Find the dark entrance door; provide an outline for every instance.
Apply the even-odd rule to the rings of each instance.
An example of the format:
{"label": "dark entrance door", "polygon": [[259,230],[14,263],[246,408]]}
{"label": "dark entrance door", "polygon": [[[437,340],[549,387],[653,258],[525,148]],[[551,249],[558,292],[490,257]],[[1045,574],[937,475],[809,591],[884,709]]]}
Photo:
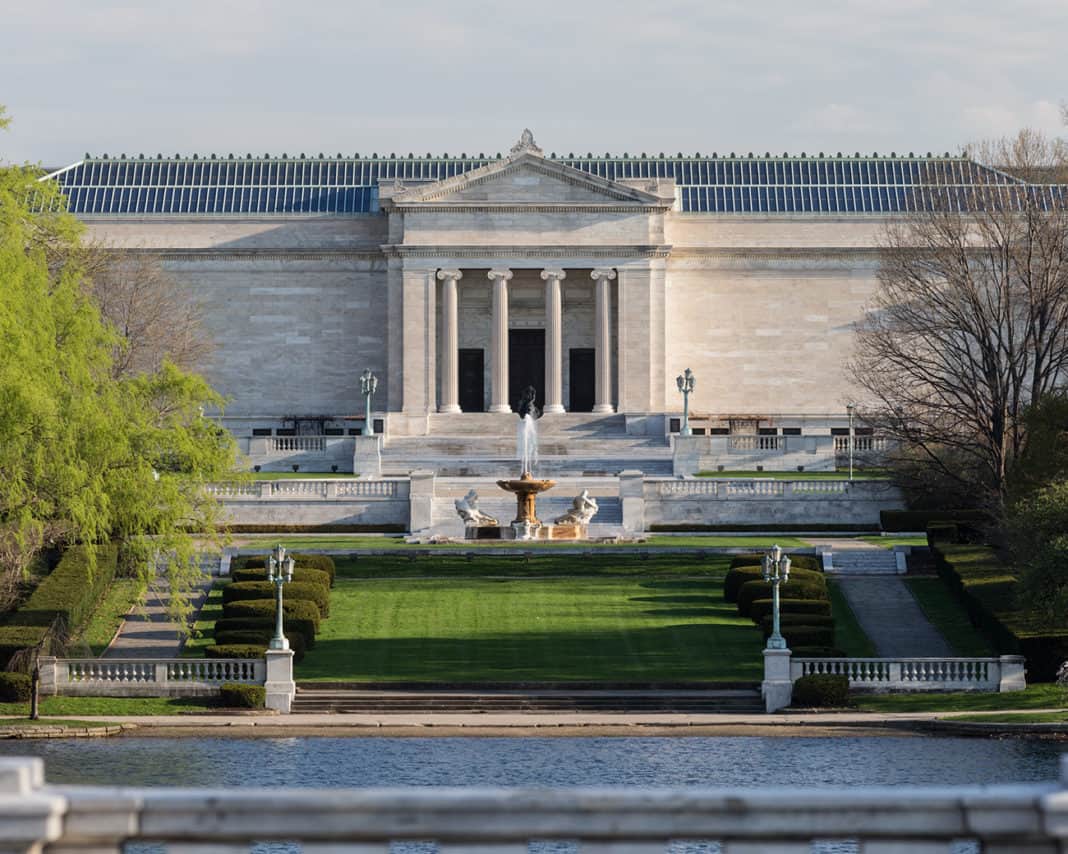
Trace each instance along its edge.
{"label": "dark entrance door", "polygon": [[458,353],[459,383],[459,404],[463,412],[481,412],[485,410],[484,391],[484,351],[480,349],[466,349],[461,348]]}
{"label": "dark entrance door", "polygon": [[509,401],[514,412],[524,389],[528,386],[533,386],[536,391],[536,403],[540,410],[544,405],[544,396],[545,334],[544,330],[509,330]]}
{"label": "dark entrance door", "polygon": [[574,348],[569,350],[569,412],[592,412],[595,400],[595,348]]}

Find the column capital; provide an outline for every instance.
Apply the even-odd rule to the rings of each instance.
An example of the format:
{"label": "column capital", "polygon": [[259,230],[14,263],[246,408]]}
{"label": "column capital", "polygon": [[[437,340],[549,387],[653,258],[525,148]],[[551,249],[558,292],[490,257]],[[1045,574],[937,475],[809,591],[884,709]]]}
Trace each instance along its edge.
{"label": "column capital", "polygon": [[491,280],[501,280],[506,282],[513,277],[512,271],[508,269],[492,269],[487,273],[487,277]]}
{"label": "column capital", "polygon": [[592,280],[612,280],[616,278],[616,271],[612,268],[598,268],[591,271],[590,276]]}
{"label": "column capital", "polygon": [[437,279],[441,281],[452,280],[454,281],[462,279],[463,275],[462,271],[457,269],[454,270],[450,269],[439,269],[436,274]]}
{"label": "column capital", "polygon": [[566,272],[562,269],[554,269],[548,268],[541,271],[540,276],[542,280],[547,281],[551,279],[559,281],[564,279],[566,276]]}

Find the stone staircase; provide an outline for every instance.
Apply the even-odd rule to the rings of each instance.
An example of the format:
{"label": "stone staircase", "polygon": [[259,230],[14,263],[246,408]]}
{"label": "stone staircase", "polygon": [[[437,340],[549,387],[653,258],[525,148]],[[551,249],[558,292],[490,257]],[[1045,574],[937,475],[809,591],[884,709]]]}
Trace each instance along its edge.
{"label": "stone staircase", "polygon": [[844,549],[832,552],[832,566],[828,574],[848,576],[865,575],[898,575],[904,572],[904,568],[899,566],[897,553],[889,549],[873,548],[871,549]]}
{"label": "stone staircase", "polygon": [[427,686],[413,688],[337,683],[298,683],[292,713],[382,714],[558,712],[763,714],[764,708],[758,689],[752,686],[708,687],[667,687],[569,688],[565,686],[471,686],[462,688]]}
{"label": "stone staircase", "polygon": [[[386,436],[382,453],[382,475],[405,475],[414,470],[432,470],[445,477],[477,477],[498,478],[518,475],[516,458],[518,418],[511,414],[469,413],[458,415],[430,415],[428,436]],[[625,417],[621,415],[562,414],[546,416],[539,420],[539,463],[536,474],[546,477],[563,476],[614,476],[624,469],[638,469],[649,475],[669,476],[672,472],[671,450],[664,436],[627,434]]]}

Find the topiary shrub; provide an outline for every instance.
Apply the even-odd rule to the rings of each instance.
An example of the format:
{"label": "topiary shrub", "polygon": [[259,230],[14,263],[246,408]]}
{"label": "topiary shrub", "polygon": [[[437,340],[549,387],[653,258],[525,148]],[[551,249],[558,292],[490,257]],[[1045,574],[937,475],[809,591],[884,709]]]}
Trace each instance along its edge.
{"label": "topiary shrub", "polygon": [[30,702],[32,695],[31,678],[28,674],[9,672],[0,672],[0,702]]}
{"label": "topiary shrub", "polygon": [[[829,601],[808,599],[780,599],[780,614],[811,614],[825,616],[831,616],[831,606]],[[758,623],[766,616],[772,614],[772,599],[757,599],[750,605],[749,616],[754,622]]]}
{"label": "topiary shrub", "polygon": [[[326,573],[329,577],[332,586],[336,576],[336,567],[333,559],[329,555],[291,553],[295,563],[295,571],[294,575],[296,579],[296,572],[303,569],[315,569]],[[244,556],[232,558],[230,566],[232,576],[235,571],[250,569],[266,571],[266,556],[258,555],[256,556]]]}
{"label": "topiary shrub", "polygon": [[794,625],[782,625],[781,632],[791,650],[795,647],[834,647],[834,627],[820,626]]}
{"label": "topiary shrub", "polygon": [[37,646],[45,640],[49,632],[48,626],[30,626],[6,625],[0,627],[0,670],[9,667],[12,659],[15,655],[23,650]]}
{"label": "topiary shrub", "polygon": [[[780,598],[829,600],[826,583],[821,575],[813,573],[815,579],[795,579],[792,573],[789,581],[780,585]],[[752,580],[743,584],[738,594],[737,605],[738,613],[743,616],[750,616],[750,608],[755,601],[772,598],[772,584],[759,580]]]}
{"label": "topiary shrub", "polygon": [[[790,614],[780,613],[780,626],[784,628],[790,626],[834,627],[834,618],[830,616],[811,614]],[[773,620],[772,614],[768,614],[763,617],[759,623],[766,636],[770,633]]]}
{"label": "topiary shrub", "polygon": [[[795,554],[789,554],[791,561],[792,568],[823,572],[822,558],[818,555]],[[731,561],[730,568],[745,566],[761,566],[764,553],[750,553],[734,556]]]}
{"label": "topiary shrub", "polygon": [[[329,574],[321,570],[308,568],[295,568],[293,575],[293,583],[313,583],[318,584],[328,590],[332,584]],[[268,582],[267,570],[260,568],[247,568],[231,571],[230,576],[232,582]]]}
{"label": "topiary shrub", "polygon": [[[284,601],[309,601],[315,603],[322,617],[329,616],[329,589],[320,584],[294,581],[284,585],[283,591]],[[273,598],[275,594],[275,585],[267,581],[248,581],[244,582],[232,582],[224,587],[222,595],[224,606],[231,602]]]}
{"label": "topiary shrub", "polygon": [[793,685],[792,706],[801,708],[844,707],[850,705],[848,677],[841,675],[820,674],[801,677]]}
{"label": "topiary shrub", "polygon": [[214,659],[250,659],[263,658],[267,648],[266,644],[232,644],[230,645],[214,645],[205,647],[205,658]]}
{"label": "topiary shrub", "polygon": [[[286,600],[283,607],[284,621],[284,630],[287,636],[292,631],[297,631],[304,635],[306,648],[311,649],[318,631],[320,619],[319,609],[314,602],[299,600]],[[276,606],[274,600],[265,599],[231,602],[223,606],[224,620],[266,620],[273,628],[276,614]]]}
{"label": "topiary shrub", "polygon": [[[726,602],[737,602],[740,589],[746,582],[763,579],[763,569],[758,566],[739,566],[729,570],[724,579],[723,595]],[[822,572],[804,569],[791,569],[790,576],[790,581],[811,581],[815,583],[823,583],[825,580]]]}
{"label": "topiary shrub", "polygon": [[219,704],[227,708],[262,709],[265,705],[266,694],[264,686],[235,683],[224,683],[219,689]]}
{"label": "topiary shrub", "polygon": [[[215,632],[215,646],[246,645],[252,645],[267,649],[275,633],[273,629],[252,629]],[[305,651],[304,636],[298,632],[291,632],[286,634],[290,647],[294,654],[294,661],[298,663],[303,660]]]}
{"label": "topiary shrub", "polygon": [[849,656],[843,650],[833,647],[820,647],[814,646],[810,647],[802,646],[798,646],[791,649],[793,658],[844,658]]}

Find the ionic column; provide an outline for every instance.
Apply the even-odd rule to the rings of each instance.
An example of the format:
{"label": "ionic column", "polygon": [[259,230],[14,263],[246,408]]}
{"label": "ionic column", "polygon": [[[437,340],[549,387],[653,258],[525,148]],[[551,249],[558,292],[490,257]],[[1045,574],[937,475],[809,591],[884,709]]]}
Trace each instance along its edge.
{"label": "ionic column", "polygon": [[591,272],[591,278],[595,280],[595,346],[596,350],[595,373],[595,402],[593,413],[610,413],[614,411],[611,401],[611,362],[610,343],[611,339],[610,292],[610,283],[616,276],[614,269],[596,269]]}
{"label": "ionic column", "polygon": [[509,345],[508,294],[507,283],[512,277],[512,271],[505,269],[489,270],[487,275],[492,282],[491,376],[491,391],[490,412],[511,412],[508,383],[509,377]]}
{"label": "ionic column", "polygon": [[437,277],[442,283],[442,341],[441,364],[441,396],[439,411],[443,413],[461,413],[458,397],[458,280],[462,278],[462,272],[458,270],[443,270],[437,271]]}
{"label": "ionic column", "polygon": [[562,401],[562,380],[563,362],[561,281],[565,278],[565,272],[561,269],[546,269],[541,272],[541,278],[546,282],[545,291],[545,326],[546,332],[545,399],[543,409],[543,413],[561,413],[565,411]]}

